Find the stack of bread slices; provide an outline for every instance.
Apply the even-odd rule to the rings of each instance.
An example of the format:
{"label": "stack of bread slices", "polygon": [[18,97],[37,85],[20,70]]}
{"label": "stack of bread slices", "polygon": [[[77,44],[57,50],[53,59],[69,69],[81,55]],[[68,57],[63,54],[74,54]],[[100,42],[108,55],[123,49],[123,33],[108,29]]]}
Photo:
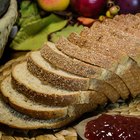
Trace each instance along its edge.
{"label": "stack of bread slices", "polygon": [[14,66],[10,76],[6,77],[1,83],[0,114],[0,122],[7,125],[21,129],[54,128],[59,128],[77,119],[86,112],[93,111],[98,105],[102,105],[108,102],[116,103],[120,98],[125,100],[132,96],[134,98],[140,94],[140,24],[140,14],[133,15],[129,14],[130,15],[121,15],[117,16],[113,19],[106,19],[103,23],[97,22],[94,23],[91,28],[84,28],[80,34],[72,33],[67,38],[61,37],[55,44],[46,42],[40,51],[35,51],[30,53],[26,61],[21,62]]}

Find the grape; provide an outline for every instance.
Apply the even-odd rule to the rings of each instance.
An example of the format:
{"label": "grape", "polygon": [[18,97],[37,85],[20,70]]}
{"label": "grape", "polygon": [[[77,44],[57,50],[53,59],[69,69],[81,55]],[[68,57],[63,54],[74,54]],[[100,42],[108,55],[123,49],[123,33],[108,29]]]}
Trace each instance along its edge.
{"label": "grape", "polygon": [[140,0],[115,0],[115,2],[120,8],[120,13],[122,14],[126,14],[130,13],[134,14],[140,12]]}

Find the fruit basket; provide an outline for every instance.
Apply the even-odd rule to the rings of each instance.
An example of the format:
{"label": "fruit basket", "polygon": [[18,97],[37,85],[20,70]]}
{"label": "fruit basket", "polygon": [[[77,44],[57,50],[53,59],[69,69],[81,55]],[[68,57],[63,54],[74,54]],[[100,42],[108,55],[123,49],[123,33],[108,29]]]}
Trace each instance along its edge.
{"label": "fruit basket", "polygon": [[12,27],[16,20],[17,16],[17,4],[16,0],[11,0],[10,3],[10,5],[7,11],[0,19],[0,59],[2,55],[6,44],[8,39],[8,37],[12,28]]}

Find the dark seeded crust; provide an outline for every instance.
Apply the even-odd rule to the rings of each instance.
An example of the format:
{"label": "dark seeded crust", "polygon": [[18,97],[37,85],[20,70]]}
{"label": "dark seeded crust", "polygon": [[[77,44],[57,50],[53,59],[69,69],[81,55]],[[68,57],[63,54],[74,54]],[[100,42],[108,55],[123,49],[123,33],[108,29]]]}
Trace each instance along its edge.
{"label": "dark seeded crust", "polygon": [[33,60],[31,54],[27,61],[27,67],[30,72],[41,80],[45,85],[45,82],[49,83],[54,86],[60,88],[67,90],[74,91],[82,90],[80,91],[88,90],[89,86],[89,79],[87,78],[82,78],[80,79],[76,78],[72,78],[59,75],[56,74],[52,72],[47,70],[40,66]]}
{"label": "dark seeded crust", "polygon": [[[95,27],[99,27],[97,28],[101,30],[100,34],[101,33],[107,36],[108,36],[109,41],[103,41],[102,43],[107,44],[109,43],[112,47],[116,47],[120,50],[126,54],[128,54],[128,58],[123,62],[123,61],[118,62],[121,64],[117,67],[120,69],[121,65],[125,66],[128,68],[126,69],[122,69],[121,75],[119,75],[126,84],[130,91],[132,96],[134,97],[139,93],[140,89],[139,82],[140,84],[140,77],[139,72],[140,74],[140,69],[138,65],[140,60],[138,55],[140,54],[139,52],[140,52],[139,46],[140,42],[136,37],[136,39],[132,36],[128,36],[128,35],[120,31],[120,33],[115,27],[114,29],[111,25],[112,29],[111,27],[112,30],[106,26],[105,26],[102,24],[94,25],[92,27],[93,37],[94,39],[94,35]],[[110,41],[114,39],[115,42],[116,40],[116,43]],[[117,68],[116,71],[118,71]],[[130,42],[129,44],[127,43]],[[115,73],[118,74],[120,73]],[[136,44],[137,46],[135,46]]]}
{"label": "dark seeded crust", "polygon": [[81,76],[86,77],[92,77],[96,72],[100,71],[100,68],[93,66],[90,65],[75,59],[73,59],[64,55],[59,54],[54,51],[46,44],[41,50],[40,52],[41,52],[42,57],[48,61],[48,62],[57,67],[68,72]]}
{"label": "dark seeded crust", "polygon": [[78,91],[77,94],[73,95],[65,95],[63,96],[46,94],[44,95],[43,93],[39,93],[31,89],[30,89],[23,84],[19,82],[12,76],[12,82],[13,88],[19,92],[23,93],[23,94],[29,98],[34,101],[48,105],[59,106],[67,106],[72,104],[76,104],[80,103]]}
{"label": "dark seeded crust", "polygon": [[21,113],[37,119],[44,119],[42,120],[54,119],[67,116],[67,110],[64,114],[64,111],[60,112],[62,111],[54,111],[56,110],[52,111],[47,111],[49,112],[45,111],[40,111],[28,109],[21,106],[19,106],[13,102],[8,99],[10,98],[3,96],[4,101],[7,103],[13,108],[17,111]]}
{"label": "dark seeded crust", "polygon": [[30,117],[26,115],[24,115],[14,110],[2,100],[2,97],[0,97],[0,110],[1,108],[0,115],[0,123],[3,124],[8,125],[9,127],[21,129],[36,129],[43,128],[50,129],[54,129],[62,127],[68,124],[78,118],[80,116],[68,117],[61,119],[57,119],[45,120],[35,119]]}
{"label": "dark seeded crust", "polygon": [[[96,92],[101,92],[105,94],[111,101],[112,102],[116,102],[120,96],[118,94],[114,88],[105,82],[95,77],[96,78],[90,78],[90,83],[89,84],[89,79],[86,78],[84,79],[87,79],[87,83],[85,83],[83,81],[83,89],[81,88],[76,89],[78,90],[78,89],[80,90],[89,90],[87,89],[98,91]],[[29,63],[29,67],[27,62],[28,69],[32,72],[36,74],[34,75],[38,77],[42,80],[48,81],[46,80],[48,79],[52,79],[52,83],[57,79],[59,80],[60,84],[66,85],[67,86],[67,81],[66,81],[66,84],[62,82],[65,82],[66,78],[64,77],[62,80],[61,76],[57,75],[56,74],[55,78],[52,78],[51,75],[47,75],[46,72],[49,73],[44,69],[46,68],[42,68],[36,64],[35,65],[35,60],[33,61],[30,54],[29,60],[28,58]],[[79,82],[80,85],[80,80],[76,80],[78,81],[74,82],[75,79],[71,79],[69,80],[73,81],[68,83],[70,87],[69,90],[73,90],[71,89],[73,85],[74,83],[75,85],[73,86],[78,86],[77,82]],[[88,84],[87,88],[85,89],[84,89],[85,85],[86,84]],[[41,77],[46,77],[42,79]],[[70,85],[72,82],[72,86]],[[61,87],[62,89],[62,86],[58,86]],[[69,89],[67,87],[65,88]],[[37,70],[39,71],[34,71]]]}
{"label": "dark seeded crust", "polygon": [[56,47],[61,51],[67,55],[73,58],[75,58],[82,61],[87,63],[90,64],[101,67],[101,68],[110,69],[118,64],[117,62],[110,57],[108,55],[108,57],[101,54],[102,53],[97,53],[88,49],[78,47],[78,46],[73,44],[66,39],[67,38],[61,37],[63,38],[60,38],[56,44]]}
{"label": "dark seeded crust", "polygon": [[[119,55],[119,50],[114,48],[113,50],[112,46],[105,46],[101,44],[99,45],[101,46],[92,46],[98,43],[97,41],[89,40],[93,38],[88,36],[91,34],[89,33],[93,33],[87,28],[86,28],[81,32],[82,36],[79,35],[75,33],[71,33],[68,37],[68,40],[74,44],[75,44],[82,48],[84,47],[91,50],[93,49],[93,50],[98,52],[98,51],[100,52],[101,51],[108,56],[109,55],[115,59],[122,57],[124,54],[125,53],[120,53]],[[123,99],[127,99],[129,94],[129,91],[127,87],[123,81],[119,76],[114,73],[113,73],[110,71],[105,70],[107,74],[106,75],[102,75],[102,79],[106,82],[113,86]],[[112,55],[113,53],[113,57]]]}
{"label": "dark seeded crust", "polygon": [[[34,118],[43,119],[50,119],[61,118],[66,116],[68,112],[67,111],[67,107],[65,108],[55,109],[55,106],[53,110],[39,110],[39,111],[36,109],[32,109],[22,106],[24,105],[19,104],[16,102],[14,101],[16,100],[20,100],[20,96],[19,95],[19,99],[14,99],[14,98],[10,96],[10,92],[14,92],[13,91],[9,91],[9,93],[4,93],[7,92],[5,89],[7,85],[7,84],[11,84],[11,80],[10,79],[12,78],[8,77],[6,78],[5,78],[1,84],[1,89],[2,93],[1,94],[3,98],[6,103],[11,104],[9,105],[15,109],[15,110],[27,115],[28,115]],[[33,103],[32,105],[33,107],[35,103]],[[17,93],[20,94],[22,93]],[[27,100],[29,100],[28,98]],[[8,83],[5,83],[6,82]]]}
{"label": "dark seeded crust", "polygon": [[[116,48],[113,47],[109,45],[105,45],[100,43],[100,38],[99,40],[98,38],[99,41],[93,40],[91,32],[89,28],[84,28],[82,32],[84,32],[84,37],[79,35],[76,33],[72,33],[68,36],[68,40],[72,43],[79,46],[81,48],[86,48],[91,50],[92,51],[99,53],[101,53],[106,56],[109,56],[116,61],[117,58],[117,60],[123,57],[124,56],[126,56],[126,54],[121,51],[120,51]],[[85,32],[87,32],[86,34],[88,34],[88,33],[90,34],[86,37]],[[91,37],[89,36],[91,33]]]}

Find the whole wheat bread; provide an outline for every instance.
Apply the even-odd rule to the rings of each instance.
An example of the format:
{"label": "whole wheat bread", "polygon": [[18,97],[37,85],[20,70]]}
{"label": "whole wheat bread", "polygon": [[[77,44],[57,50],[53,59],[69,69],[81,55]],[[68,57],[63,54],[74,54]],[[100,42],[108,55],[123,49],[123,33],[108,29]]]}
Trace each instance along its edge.
{"label": "whole wheat bread", "polygon": [[[107,27],[106,27],[102,24],[95,23],[97,24],[93,24],[92,29],[91,38],[94,38],[94,40],[97,36],[100,37],[100,42],[106,45],[106,49],[107,47],[109,52],[109,50],[111,51],[110,47],[107,46],[111,46],[111,48],[116,48],[116,50],[118,53],[117,49],[121,50],[127,56],[128,54],[128,58],[126,62],[128,62],[132,64],[130,65],[129,63],[129,71],[131,71],[132,75],[133,76],[128,75],[128,77],[134,78],[132,79],[133,83],[132,84],[131,80],[127,81],[129,80],[123,78],[126,83],[126,84],[130,86],[128,86],[132,94],[132,96],[136,96],[138,94],[139,90],[139,87],[140,77],[139,75],[140,69],[138,65],[139,63],[140,58],[139,60],[140,48],[137,46],[140,46],[140,40],[137,39],[132,36],[130,36],[120,31],[113,29],[113,26],[111,29]],[[124,63],[120,61],[120,64],[123,65],[124,65]],[[97,33],[97,29],[98,31],[100,33]],[[84,35],[85,36],[83,32],[82,35]],[[128,82],[130,81],[131,83]],[[129,45],[128,43],[129,41]],[[87,36],[87,33],[86,34]],[[118,56],[119,58],[119,55]]]}
{"label": "whole wheat bread", "polygon": [[[2,95],[5,101],[9,104],[17,111],[34,118],[47,120],[50,119],[58,119],[66,117],[66,116],[73,117],[86,112],[87,110],[90,111],[96,108],[97,106],[97,104],[93,102],[93,101],[88,104],[78,104],[74,106],[61,107],[53,106],[48,106],[44,104],[40,104],[29,99],[21,93],[18,92],[13,89],[11,83],[11,79],[12,78],[8,77],[4,79],[1,84],[1,89]],[[97,103],[105,104],[106,102],[106,100],[102,101],[101,101]],[[100,98],[102,98],[101,95]]]}
{"label": "whole wheat bread", "polygon": [[[98,92],[103,93],[113,102],[115,102],[118,100],[119,96],[118,94],[113,87],[108,84],[99,78],[98,77],[96,73],[92,78],[87,78],[79,77],[63,71],[59,69],[56,67],[53,68],[53,64],[52,66],[46,61],[41,57],[40,52],[34,52],[33,54],[32,52],[27,62],[28,70],[40,79],[45,84],[49,83],[56,87],[57,87],[72,91],[77,90],[82,90],[80,91],[89,90],[94,90]],[[49,68],[48,66],[49,64]]]}
{"label": "whole wheat bread", "polygon": [[[118,69],[118,62],[117,62],[114,60],[110,59],[111,55],[110,57],[106,56],[106,59],[109,61],[104,60],[104,58],[103,57],[99,57],[98,55],[98,59],[96,55],[93,55],[97,53],[95,52],[85,48],[80,48],[79,46],[75,45],[64,38],[63,38],[57,42],[57,46],[59,50],[60,49],[63,52],[70,56],[70,57],[74,57],[81,60],[82,61],[87,62],[85,63],[89,63],[93,65],[97,65],[99,67],[104,67],[106,69],[115,73],[115,70]],[[127,72],[128,68],[128,65],[123,65],[125,64],[121,65],[121,68],[122,66],[124,71]],[[127,62],[126,59],[127,57],[122,59],[124,63]],[[96,56],[96,61],[94,61],[94,56]],[[131,73],[130,72],[131,77],[133,77]],[[82,52],[83,56],[81,54]],[[87,58],[87,53],[88,55],[88,56]],[[121,75],[120,75],[121,77],[123,76]],[[105,63],[110,63],[108,64]],[[91,52],[89,53],[87,52]],[[85,53],[85,57],[84,55]]]}
{"label": "whole wheat bread", "polygon": [[93,103],[95,101],[91,99],[97,98],[96,97],[96,96],[101,95],[102,98],[106,100],[105,96],[100,94],[102,94],[95,91],[69,91],[61,89],[56,88],[51,86],[52,85],[43,85],[40,80],[31,74],[27,69],[27,63],[25,62],[22,63],[17,65],[13,68],[12,73],[12,82],[13,88],[22,93],[34,101],[35,101],[49,105],[66,106],[74,104],[83,104],[88,103],[92,100]]}
{"label": "whole wheat bread", "polygon": [[0,96],[0,123],[7,125],[14,128],[23,129],[33,129],[44,128],[48,129],[59,128],[71,122],[77,118],[75,117],[79,118],[77,117],[79,116],[74,117],[69,117],[58,119],[43,120],[37,119],[32,118],[26,115],[24,115],[16,111],[8,105],[3,101],[1,95]]}

